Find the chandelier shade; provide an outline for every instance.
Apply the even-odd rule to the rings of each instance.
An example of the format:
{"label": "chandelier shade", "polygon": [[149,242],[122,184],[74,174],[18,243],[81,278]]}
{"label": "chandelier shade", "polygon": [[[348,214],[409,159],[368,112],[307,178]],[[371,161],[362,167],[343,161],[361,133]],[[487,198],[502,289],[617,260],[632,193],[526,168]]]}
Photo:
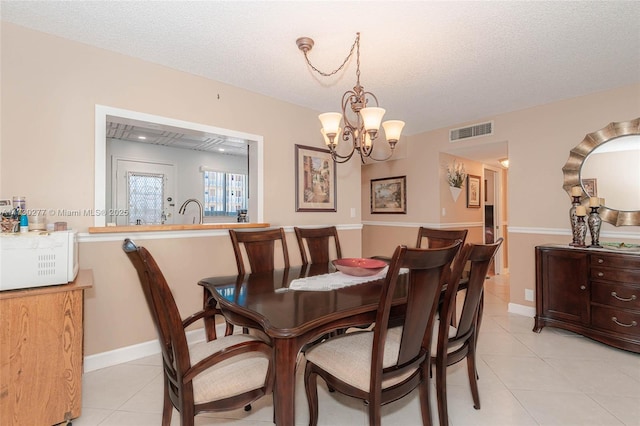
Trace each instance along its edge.
{"label": "chandelier shade", "polygon": [[367,108],[363,108],[360,112],[363,122],[364,129],[368,132],[374,131],[377,132],[380,126],[383,117],[386,111],[382,108],[376,107],[369,107]]}
{"label": "chandelier shade", "polygon": [[405,122],[398,120],[389,120],[381,124],[385,132],[385,135],[390,144],[393,141],[395,144],[400,139],[401,133],[405,124]]}
{"label": "chandelier shade", "polygon": [[339,131],[340,127],[340,123],[342,119],[342,113],[329,112],[318,115],[322,125],[322,129],[324,134],[335,137]]}
{"label": "chandelier shade", "polygon": [[[353,89],[344,93],[342,99],[342,112],[329,112],[318,115],[322,125],[321,132],[325,142],[330,151],[332,159],[337,163],[343,163],[349,160],[356,152],[360,155],[363,165],[367,158],[377,161],[383,161],[388,159],[393,155],[395,147],[399,140],[405,123],[399,120],[392,120],[381,122],[387,110],[379,106],[377,98],[373,93],[365,91],[360,82],[360,33],[358,33],[348,55],[339,68],[330,73],[323,72],[312,65],[308,57],[308,53],[314,45],[314,41],[307,37],[298,38],[296,42],[298,47],[303,52],[309,67],[324,77],[329,77],[341,70],[356,51],[357,61],[356,75],[357,81]],[[379,135],[379,130],[382,125],[391,152],[384,158],[379,158],[372,156],[375,141]],[[340,140],[351,144],[350,151],[345,155],[339,154],[337,151]]]}

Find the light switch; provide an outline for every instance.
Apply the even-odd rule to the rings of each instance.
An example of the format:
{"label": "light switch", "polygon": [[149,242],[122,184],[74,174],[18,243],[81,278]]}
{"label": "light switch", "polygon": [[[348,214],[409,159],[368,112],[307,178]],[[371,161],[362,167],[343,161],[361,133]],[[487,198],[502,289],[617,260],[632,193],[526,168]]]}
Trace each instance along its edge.
{"label": "light switch", "polygon": [[350,214],[351,218],[355,218],[356,216],[356,208],[352,207],[350,210]]}
{"label": "light switch", "polygon": [[443,217],[446,216],[446,210],[443,206],[442,211],[442,215]]}

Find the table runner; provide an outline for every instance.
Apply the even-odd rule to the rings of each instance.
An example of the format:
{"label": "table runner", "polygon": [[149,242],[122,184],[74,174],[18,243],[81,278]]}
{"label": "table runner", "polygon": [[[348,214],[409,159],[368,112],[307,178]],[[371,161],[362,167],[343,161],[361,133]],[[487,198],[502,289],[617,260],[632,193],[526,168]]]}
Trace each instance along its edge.
{"label": "table runner", "polygon": [[[348,275],[341,272],[336,272],[308,277],[292,280],[289,286],[290,290],[328,291],[364,283],[381,279],[385,277],[389,268],[387,266],[375,275],[361,277]],[[409,272],[407,268],[401,268],[399,272],[400,274]]]}

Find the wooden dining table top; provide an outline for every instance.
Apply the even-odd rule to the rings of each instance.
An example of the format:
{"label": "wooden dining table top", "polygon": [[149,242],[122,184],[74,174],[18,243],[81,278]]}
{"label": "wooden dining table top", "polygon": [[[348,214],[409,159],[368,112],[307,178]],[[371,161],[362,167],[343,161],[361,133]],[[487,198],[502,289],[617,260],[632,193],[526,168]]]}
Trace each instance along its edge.
{"label": "wooden dining table top", "polygon": [[[217,301],[222,309],[247,318],[258,323],[268,336],[284,338],[300,336],[323,325],[328,324],[345,317],[351,317],[354,325],[371,322],[371,314],[374,319],[384,278],[375,279],[368,282],[327,291],[293,290],[288,287],[292,281],[301,278],[337,272],[331,263],[326,264],[312,264],[279,269],[269,272],[204,278],[197,283],[206,288]],[[399,306],[406,300],[406,285],[399,285],[395,297]],[[361,320],[353,317],[366,313],[370,314]]]}

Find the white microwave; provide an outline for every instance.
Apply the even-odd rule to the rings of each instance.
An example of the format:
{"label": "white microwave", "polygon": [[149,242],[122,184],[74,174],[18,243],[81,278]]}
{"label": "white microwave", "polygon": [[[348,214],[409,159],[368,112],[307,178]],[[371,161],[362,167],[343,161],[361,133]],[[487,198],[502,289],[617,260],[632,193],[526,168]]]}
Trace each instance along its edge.
{"label": "white microwave", "polygon": [[78,271],[78,253],[77,232],[70,230],[65,231],[16,233],[0,233],[0,291],[54,285],[65,284],[74,280]]}

